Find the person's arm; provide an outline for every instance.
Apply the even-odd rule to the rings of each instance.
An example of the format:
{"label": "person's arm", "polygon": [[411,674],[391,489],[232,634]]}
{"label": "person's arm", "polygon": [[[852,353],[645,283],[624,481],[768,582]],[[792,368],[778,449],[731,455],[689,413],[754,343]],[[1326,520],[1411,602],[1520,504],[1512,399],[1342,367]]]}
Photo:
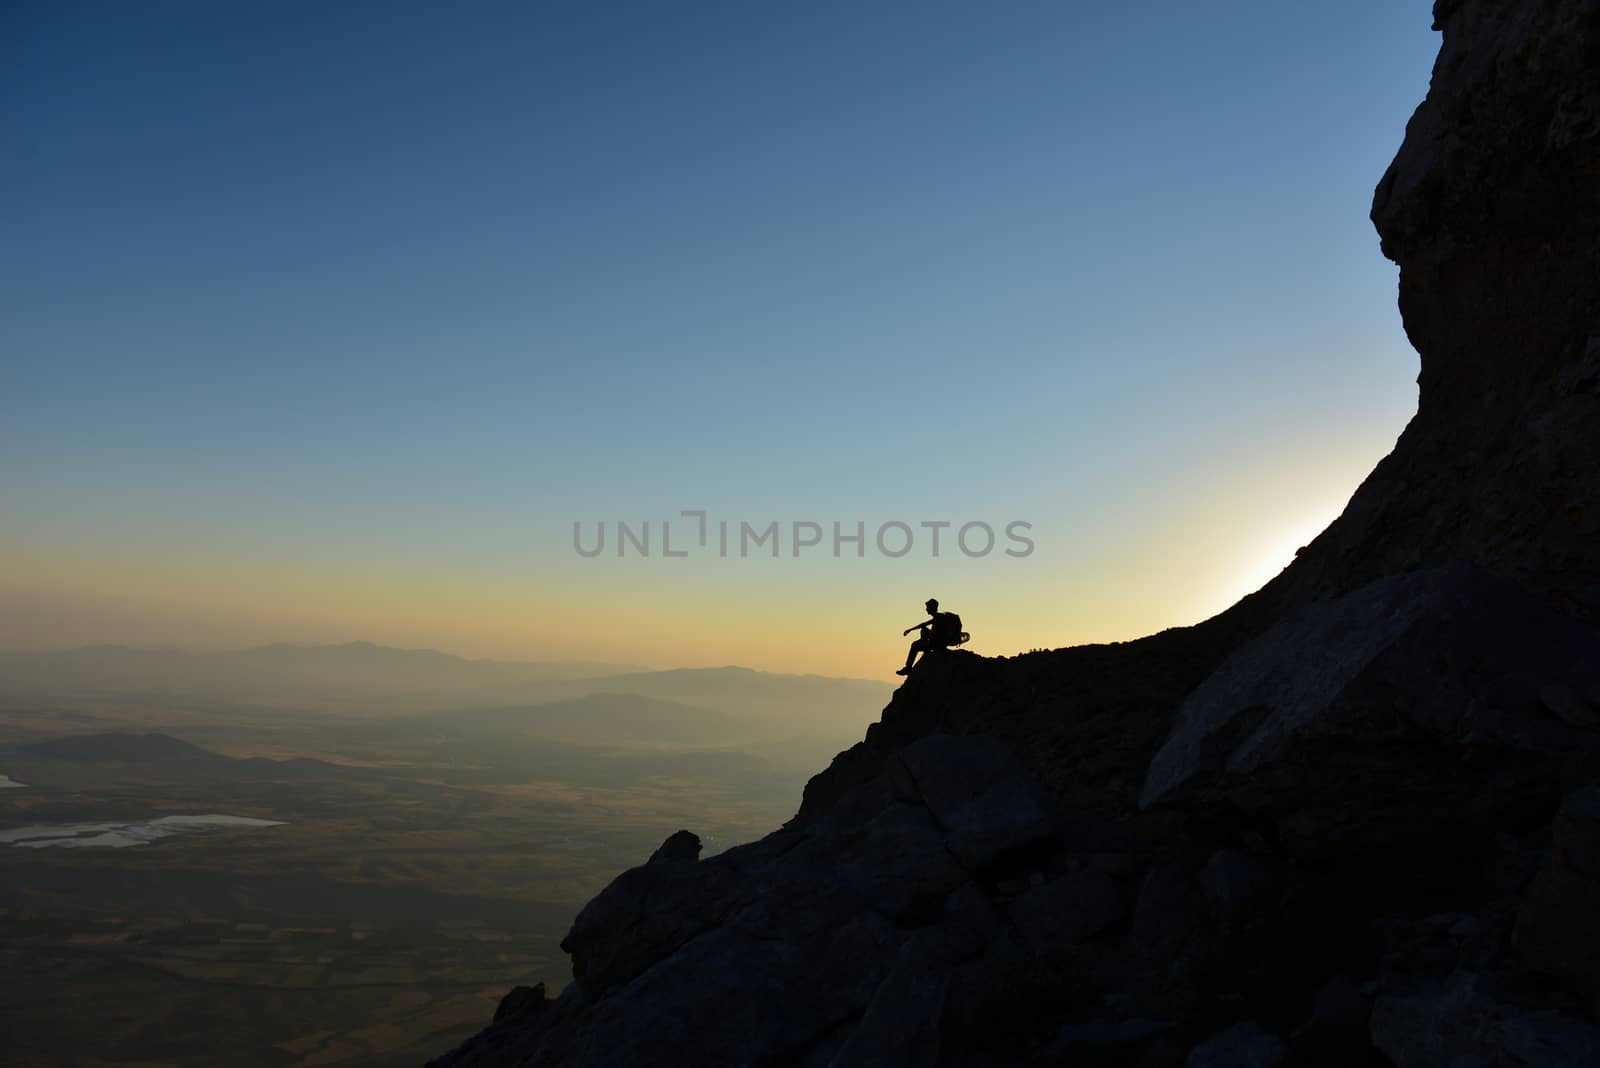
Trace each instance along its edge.
{"label": "person's arm", "polygon": [[917,630],[925,628],[931,625],[934,621],[930,618],[929,620],[920,623],[907,628],[902,632],[903,636],[908,635],[914,630]]}

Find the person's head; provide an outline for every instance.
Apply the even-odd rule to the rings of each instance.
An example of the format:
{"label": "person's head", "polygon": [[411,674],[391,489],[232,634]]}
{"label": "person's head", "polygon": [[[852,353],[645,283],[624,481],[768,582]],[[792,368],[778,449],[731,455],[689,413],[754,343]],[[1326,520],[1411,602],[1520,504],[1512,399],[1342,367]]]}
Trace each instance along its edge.
{"label": "person's head", "polygon": [[936,613],[938,610],[939,602],[935,599],[930,598],[925,603],[925,608],[930,615]]}

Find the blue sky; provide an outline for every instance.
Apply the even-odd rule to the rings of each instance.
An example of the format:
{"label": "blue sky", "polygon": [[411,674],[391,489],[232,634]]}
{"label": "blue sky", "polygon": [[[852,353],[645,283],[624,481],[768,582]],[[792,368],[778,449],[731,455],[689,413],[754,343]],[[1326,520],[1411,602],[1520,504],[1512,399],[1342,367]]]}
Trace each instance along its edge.
{"label": "blue sky", "polygon": [[[169,585],[177,561],[206,557],[220,574],[347,568],[506,576],[524,596],[616,597],[617,569],[583,573],[568,544],[572,519],[655,517],[702,506],[737,519],[1028,518],[1041,533],[1027,571],[927,560],[846,575],[826,564],[728,576],[711,564],[627,572],[628,587],[668,601],[707,590],[850,593],[914,610],[933,583],[1031,625],[1069,613],[1083,575],[1153,574],[1110,550],[1139,542],[1172,567],[1174,545],[1221,545],[1266,515],[1326,522],[1415,409],[1415,362],[1394,313],[1394,276],[1365,217],[1374,187],[1422,96],[1437,43],[1426,3],[1361,0],[1333,8],[1275,3],[1025,4],[10,4],[0,21],[0,117],[10,163],[0,174],[0,282],[8,296],[0,327],[0,538],[13,562],[0,587],[84,597]],[[381,633],[506,655],[539,638],[427,631],[425,598],[410,594],[405,608],[353,612]],[[1186,622],[1225,605],[1179,590],[1164,620],[1155,598],[1137,626]],[[251,613],[244,593],[189,612],[197,638]],[[1106,615],[1090,606],[1033,643],[1084,639]],[[656,660],[724,661],[711,624],[703,648],[656,651]],[[1181,564],[1204,577],[1242,566],[1221,549]],[[713,596],[698,605],[738,633],[751,621]],[[110,635],[86,607],[60,637]],[[331,633],[291,614],[259,627]]]}

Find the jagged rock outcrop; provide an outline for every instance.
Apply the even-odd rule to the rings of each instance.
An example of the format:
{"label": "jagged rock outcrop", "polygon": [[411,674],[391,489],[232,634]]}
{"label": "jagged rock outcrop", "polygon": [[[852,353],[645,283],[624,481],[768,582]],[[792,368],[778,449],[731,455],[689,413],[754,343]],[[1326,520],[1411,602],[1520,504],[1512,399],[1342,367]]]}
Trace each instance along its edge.
{"label": "jagged rock outcrop", "polygon": [[1391,577],[1340,598],[1305,605],[1241,647],[1184,701],[1170,735],[1150,764],[1142,797],[1144,805],[1222,803],[1261,822],[1290,856],[1323,855],[1413,826],[1418,831],[1452,821],[1496,826],[1550,812],[1566,787],[1600,777],[1600,733],[1549,714],[1540,695],[1557,689],[1579,705],[1600,709],[1600,638],[1514,583],[1463,563]]}
{"label": "jagged rock outcrop", "polygon": [[575,979],[553,1003],[528,998],[438,1065],[701,1065],[1284,1064],[1353,1068],[1600,1064],[1600,784],[1600,3],[1595,0],[1439,0],[1434,20],[1445,35],[1431,86],[1372,205],[1384,253],[1400,265],[1400,312],[1421,359],[1419,412],[1340,517],[1274,582],[1212,621],[1138,641],[989,660],[958,651],[924,661],[862,740],[809,783],[794,821],[766,838],[704,860],[687,831],[616,880],[579,914],[566,940]]}
{"label": "jagged rock outcrop", "polygon": [[[516,1063],[652,1065],[773,1063],[914,1065],[934,1062],[952,1001],[975,1006],[999,969],[1023,955],[1016,924],[1002,911],[1008,900],[1024,915],[1050,916],[1091,896],[1098,927],[1117,922],[1122,909],[1117,881],[1103,873],[1058,868],[1063,840],[1082,840],[1081,832],[1057,821],[1023,765],[1005,746],[989,736],[931,735],[908,746],[895,758],[894,770],[854,787],[820,818],[703,861],[659,853],[650,862],[622,874],[579,914],[564,945],[573,958],[575,983],[535,1020],[494,1026],[444,1062],[457,1065]],[[1070,926],[1037,937],[1065,945],[1095,932]],[[1009,892],[996,891],[997,879],[1018,884]]]}
{"label": "jagged rock outcrop", "polygon": [[549,1002],[544,984],[540,982],[531,986],[516,986],[502,998],[497,1007],[493,1017],[493,1022],[498,1024],[513,1020],[519,1020],[535,1014],[547,1006]]}

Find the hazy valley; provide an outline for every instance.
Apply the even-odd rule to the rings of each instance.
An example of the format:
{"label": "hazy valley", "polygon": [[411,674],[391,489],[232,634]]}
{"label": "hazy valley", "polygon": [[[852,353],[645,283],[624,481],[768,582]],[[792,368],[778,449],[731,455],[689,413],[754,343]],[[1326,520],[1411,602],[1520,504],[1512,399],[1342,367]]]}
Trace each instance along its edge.
{"label": "hazy valley", "polygon": [[[476,1030],[510,984],[565,978],[567,960],[557,947],[579,906],[677,827],[695,826],[711,853],[769,832],[791,816],[807,775],[857,738],[887,698],[889,687],[869,681],[770,675],[738,668],[652,672],[611,665],[501,664],[359,644],[207,654],[104,648],[0,656],[0,914],[10,1049],[18,1064],[213,1064],[219,1047],[238,1065],[414,1064]],[[81,1027],[83,1004],[98,1005],[96,1028]]]}

